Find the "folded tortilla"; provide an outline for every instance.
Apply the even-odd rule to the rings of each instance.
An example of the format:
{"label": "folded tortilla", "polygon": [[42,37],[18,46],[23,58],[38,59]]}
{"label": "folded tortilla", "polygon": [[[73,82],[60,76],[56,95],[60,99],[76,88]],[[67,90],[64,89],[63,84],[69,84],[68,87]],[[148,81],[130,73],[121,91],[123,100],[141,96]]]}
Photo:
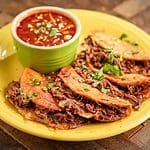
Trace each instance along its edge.
{"label": "folded tortilla", "polygon": [[[138,49],[137,47],[133,46],[132,45],[118,39],[103,32],[95,32],[91,37],[93,41],[93,43],[103,48],[113,48],[113,52],[115,52],[119,55],[128,60],[143,61],[150,61],[150,53],[145,53],[147,52]],[[150,78],[149,76],[145,76],[141,74],[129,73],[131,74],[122,74],[124,75],[117,77],[119,76],[104,74],[105,78],[111,81],[112,82],[122,86],[126,86],[135,85],[133,86],[144,84],[150,84]],[[91,70],[95,72],[99,71],[99,69],[95,68],[94,67],[92,64],[88,55],[86,55],[86,60],[88,65]],[[133,54],[130,52],[136,52],[137,50],[137,53],[133,53]],[[90,47],[86,49],[90,49]]]}
{"label": "folded tortilla", "polygon": [[[29,68],[25,68],[21,77],[20,82],[20,87],[24,93],[25,92],[28,95],[33,95],[31,94],[36,93],[36,96],[33,96],[32,99],[33,103],[35,103],[37,105],[50,110],[51,111],[59,111],[60,109],[57,105],[52,96],[48,91],[43,91],[43,88],[46,88],[48,83],[48,80],[47,82],[46,77],[35,71]],[[36,85],[33,81],[35,80],[37,83],[38,81],[40,85]]]}
{"label": "folded tortilla", "polygon": [[118,39],[114,37],[103,32],[96,32],[91,36],[93,40],[95,43],[103,48],[113,48],[113,51],[117,53],[119,55],[126,59],[133,60],[138,60],[136,61],[145,60],[150,60],[150,52],[141,50],[134,46]]}
{"label": "folded tortilla", "polygon": [[105,78],[111,81],[112,82],[117,84],[118,85],[127,87],[125,86],[133,86],[145,84],[150,85],[150,77],[147,77],[140,74],[123,74],[123,75],[118,77],[113,75],[104,74]]}
{"label": "folded tortilla", "polygon": [[130,115],[130,114],[132,110],[131,104],[127,101],[124,100],[117,97],[111,97],[105,94],[101,93],[98,89],[94,88],[90,85],[84,83],[83,80],[76,72],[71,66],[67,66],[69,67],[62,68],[62,69],[59,74],[59,77],[62,79],[66,86],[68,86],[71,90],[77,94],[78,94],[86,98],[90,101],[94,101],[94,102],[103,104],[107,105],[111,107],[116,106],[122,108],[126,108],[125,115],[126,116]]}

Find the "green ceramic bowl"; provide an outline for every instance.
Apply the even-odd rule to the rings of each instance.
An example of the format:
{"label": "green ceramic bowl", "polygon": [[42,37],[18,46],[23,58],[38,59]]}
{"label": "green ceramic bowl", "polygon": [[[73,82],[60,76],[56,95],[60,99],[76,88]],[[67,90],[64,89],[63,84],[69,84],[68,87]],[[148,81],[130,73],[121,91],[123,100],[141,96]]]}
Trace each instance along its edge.
{"label": "green ceramic bowl", "polygon": [[[77,47],[79,42],[79,38],[81,31],[81,25],[79,20],[75,15],[68,11],[62,8],[56,7],[44,6],[40,6],[42,7],[37,7],[28,9],[22,12],[14,18],[14,19],[11,26],[11,31],[14,42],[14,44],[16,48],[17,54],[20,61],[24,67],[30,67],[42,73],[46,73],[57,70],[72,63],[74,59]],[[25,42],[19,38],[16,32],[16,30],[20,22],[25,18],[35,13],[42,12],[44,11],[49,11],[64,15],[65,16],[72,20],[76,27],[76,32],[72,39],[60,45],[54,46],[45,47],[41,46],[35,46]]]}

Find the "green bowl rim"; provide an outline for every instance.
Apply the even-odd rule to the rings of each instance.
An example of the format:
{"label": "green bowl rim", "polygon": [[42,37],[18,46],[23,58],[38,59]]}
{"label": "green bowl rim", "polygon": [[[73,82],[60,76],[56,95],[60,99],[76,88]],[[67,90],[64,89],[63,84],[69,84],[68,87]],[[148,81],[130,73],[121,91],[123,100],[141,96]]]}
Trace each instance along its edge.
{"label": "green bowl rim", "polygon": [[[52,6],[38,6],[40,7],[35,7],[27,9],[18,14],[13,20],[11,26],[11,33],[14,39],[16,40],[25,46],[26,46],[30,48],[37,49],[47,50],[51,50],[64,47],[72,43],[77,39],[79,38],[81,31],[81,25],[80,21],[76,15],[75,15],[71,12],[63,8]],[[63,15],[67,17],[73,21],[76,27],[76,32],[72,39],[71,39],[68,41],[60,45],[52,46],[38,46],[30,44],[25,42],[19,38],[16,32],[17,25],[25,18],[30,15],[35,13],[36,12],[42,11],[46,11],[46,10],[54,12],[56,12]]]}

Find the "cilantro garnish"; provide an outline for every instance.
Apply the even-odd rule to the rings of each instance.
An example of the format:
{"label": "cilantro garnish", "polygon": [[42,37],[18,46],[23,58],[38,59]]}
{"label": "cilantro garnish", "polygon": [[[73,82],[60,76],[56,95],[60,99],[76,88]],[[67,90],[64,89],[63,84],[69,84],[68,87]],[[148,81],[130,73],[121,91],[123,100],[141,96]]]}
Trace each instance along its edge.
{"label": "cilantro garnish", "polygon": [[112,53],[110,53],[109,58],[109,63],[111,63],[112,64],[114,60],[114,54]]}
{"label": "cilantro garnish", "polygon": [[29,82],[30,83],[34,83],[37,79],[34,77],[32,77]]}
{"label": "cilantro garnish", "polygon": [[35,29],[34,32],[36,34],[40,34],[41,30],[39,29]]}
{"label": "cilantro garnish", "polygon": [[27,104],[31,102],[33,100],[29,99],[23,99],[22,103],[23,101],[23,104]]}
{"label": "cilantro garnish", "polygon": [[131,45],[138,46],[139,46],[139,43],[136,41],[135,41],[131,43],[133,44]]}
{"label": "cilantro garnish", "polygon": [[80,64],[82,65],[79,67],[81,71],[87,69],[86,63],[84,61]]}
{"label": "cilantro garnish", "polygon": [[43,83],[40,81],[39,81],[34,77],[32,77],[28,83],[31,84],[36,84],[34,85],[39,86]]}
{"label": "cilantro garnish", "polygon": [[119,58],[120,61],[123,61],[123,57],[121,55]]}
{"label": "cilantro garnish", "polygon": [[54,87],[55,85],[55,83],[48,83],[47,86],[48,89],[50,89]]}
{"label": "cilantro garnish", "polygon": [[52,28],[49,34],[49,36],[54,36],[58,34],[59,32],[60,31],[56,28]]}
{"label": "cilantro garnish", "polygon": [[114,50],[113,49],[112,47],[107,47],[109,48],[105,48],[104,51],[105,52],[110,53]]}
{"label": "cilantro garnish", "polygon": [[126,35],[128,34],[123,33],[122,35],[121,33],[120,40],[124,40],[124,41],[133,45],[134,46],[139,46],[139,43],[137,41],[133,41],[133,42],[125,38],[129,37]]}
{"label": "cilantro garnish", "polygon": [[103,68],[102,68],[98,71],[94,73],[96,74],[92,74],[92,79],[96,80],[100,80],[104,79],[103,70]]}
{"label": "cilantro garnish", "polygon": [[36,92],[32,92],[29,96],[29,98],[36,97],[38,94]]}
{"label": "cilantro garnish", "polygon": [[118,38],[121,40],[122,40],[128,37],[129,36],[125,33],[122,33],[120,37]]}
{"label": "cilantro garnish", "polygon": [[118,65],[105,64],[103,67],[103,72],[105,73],[112,74],[117,76],[121,76],[122,74]]}

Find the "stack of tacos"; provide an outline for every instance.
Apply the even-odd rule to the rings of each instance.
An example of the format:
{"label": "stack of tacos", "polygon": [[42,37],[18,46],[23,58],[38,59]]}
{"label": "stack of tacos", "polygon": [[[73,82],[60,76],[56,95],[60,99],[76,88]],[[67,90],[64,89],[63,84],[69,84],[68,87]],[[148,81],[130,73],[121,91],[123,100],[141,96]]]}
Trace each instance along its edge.
{"label": "stack of tacos", "polygon": [[83,124],[86,124],[100,122],[113,122],[129,116],[133,110],[138,110],[144,100],[150,97],[150,55],[130,44],[113,37],[102,32],[96,32],[86,38],[82,44],[80,52],[71,66],[67,66],[58,71],[47,74],[41,74],[29,68],[25,68],[23,73],[19,81],[12,81],[8,86],[6,96],[10,103],[15,106],[19,113],[20,113],[27,119],[38,121],[56,129],[70,129],[75,128]]}

